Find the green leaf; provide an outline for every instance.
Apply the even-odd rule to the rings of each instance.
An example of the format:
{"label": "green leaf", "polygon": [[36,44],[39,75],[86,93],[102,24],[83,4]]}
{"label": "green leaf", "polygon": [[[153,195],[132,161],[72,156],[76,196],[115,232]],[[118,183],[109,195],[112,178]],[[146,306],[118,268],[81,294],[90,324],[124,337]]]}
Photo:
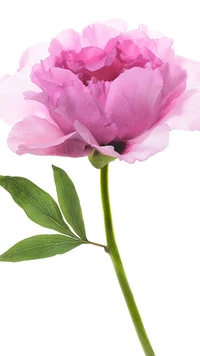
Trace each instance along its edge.
{"label": "green leaf", "polygon": [[82,244],[81,240],[76,240],[67,236],[56,234],[50,235],[38,235],[27,238],[17,243],[8,250],[1,255],[0,256],[0,261],[5,262],[16,262],[28,260],[40,259],[54,256],[57,254],[63,254]]}
{"label": "green leaf", "polygon": [[93,155],[88,156],[88,158],[90,162],[95,168],[100,169],[104,167],[106,165],[112,161],[116,159],[116,157],[114,157],[103,155],[96,150],[94,150],[92,154]]}
{"label": "green leaf", "polygon": [[72,237],[76,237],[69,227],[64,221],[58,206],[54,199],[47,193],[29,180],[25,178],[20,177],[0,176],[0,186],[1,186],[10,193],[13,199],[25,212],[29,218],[36,223],[42,226],[65,234]]}
{"label": "green leaf", "polygon": [[72,181],[66,173],[65,171],[55,166],[52,166],[53,168],[55,184],[56,186],[59,204],[63,214],[65,218],[70,225],[73,229],[83,240],[87,240],[85,228],[82,213],[80,202],[79,198],[74,185]]}

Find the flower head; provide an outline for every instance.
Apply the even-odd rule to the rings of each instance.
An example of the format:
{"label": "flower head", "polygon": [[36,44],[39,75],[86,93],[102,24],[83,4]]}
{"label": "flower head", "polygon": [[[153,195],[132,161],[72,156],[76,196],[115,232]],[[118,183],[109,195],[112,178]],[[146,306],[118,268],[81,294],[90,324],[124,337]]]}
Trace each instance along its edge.
{"label": "flower head", "polygon": [[169,130],[174,129],[187,129],[191,130],[200,129],[200,63],[192,61],[176,56],[172,47],[172,40],[165,37],[151,38],[146,27],[141,25],[137,30],[127,31],[123,22],[115,21],[108,24],[94,24],[86,27],[81,35],[72,29],[62,31],[51,41],[50,45],[44,44],[33,46],[24,53],[20,61],[20,68],[13,77],[7,76],[1,79],[0,88],[1,103],[0,108],[0,115],[5,121],[15,123],[8,137],[9,147],[18,154],[30,153],[40,155],[59,155],[73,157],[79,157],[89,155],[91,161],[97,160],[99,155],[108,156],[112,159],[117,158],[132,163],[138,160],[142,161],[167,147]]}

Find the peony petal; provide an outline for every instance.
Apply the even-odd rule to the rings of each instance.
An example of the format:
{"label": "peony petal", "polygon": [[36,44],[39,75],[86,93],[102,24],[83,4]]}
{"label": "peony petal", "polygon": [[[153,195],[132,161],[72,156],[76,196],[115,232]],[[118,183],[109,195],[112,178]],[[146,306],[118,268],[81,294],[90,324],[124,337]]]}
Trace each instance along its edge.
{"label": "peony petal", "polygon": [[21,73],[16,73],[16,75],[12,77],[13,76],[7,76],[3,77],[0,81],[0,99],[1,103],[0,108],[0,116],[6,123],[10,124],[15,123],[21,120],[25,117],[31,115],[38,115],[44,117],[48,117],[48,112],[46,107],[40,103],[25,100],[23,93],[28,90],[37,92],[38,88],[32,83],[28,77],[21,75]]}
{"label": "peony petal", "polygon": [[127,30],[127,23],[123,20],[115,18],[110,20],[104,21],[102,22],[104,25],[114,27],[117,31],[122,32],[126,32]]}
{"label": "peony petal", "polygon": [[56,155],[61,156],[80,157],[89,154],[92,150],[86,147],[85,143],[76,132],[72,133],[69,135],[63,135],[62,131],[55,126],[49,123],[48,121],[35,116],[25,118],[22,122],[16,124],[11,131],[8,138],[8,145],[12,150],[20,155],[26,153],[30,153],[38,155]]}
{"label": "peony petal", "polygon": [[62,50],[74,50],[77,52],[79,52],[81,50],[82,46],[82,36],[77,32],[72,29],[66,29],[68,30],[64,30],[58,33],[56,37],[51,41],[49,49],[50,54],[54,55],[55,56],[59,56]]}
{"label": "peony petal", "polygon": [[120,155],[119,159],[124,160],[129,163],[134,163],[136,160],[143,161],[147,159],[151,156],[159,152],[164,150],[168,145],[169,137],[169,127],[163,123],[152,128],[135,139],[127,142],[127,148],[128,152],[124,154]]}
{"label": "peony petal", "polygon": [[152,39],[151,42],[148,47],[156,56],[164,62],[166,62],[173,63],[175,57],[174,50],[171,48],[173,43],[173,40],[165,37],[163,37],[159,39]]}
{"label": "peony petal", "polygon": [[93,97],[100,110],[102,115],[105,115],[105,111],[104,110],[107,97],[108,93],[110,88],[111,82],[98,81],[93,78],[90,82],[87,88],[87,89]]}
{"label": "peony petal", "polygon": [[79,135],[83,138],[85,142],[89,144],[92,148],[96,149],[96,150],[104,155],[110,156],[118,158],[121,156],[114,150],[114,147],[110,145],[106,146],[99,146],[98,142],[96,141],[94,137],[91,133],[83,124],[78,121],[75,121],[74,126]]}
{"label": "peony petal", "polygon": [[172,101],[180,96],[184,91],[186,87],[186,85],[187,75],[185,70],[181,69],[181,67],[177,65],[171,65],[166,63],[161,67],[159,69],[163,78],[163,82],[162,101],[162,107],[164,110],[170,105]]}
{"label": "peony petal", "polygon": [[119,131],[118,135],[119,139],[130,139],[139,135],[150,127],[159,119],[161,112],[161,97],[163,84],[161,75],[158,70],[150,71],[149,69],[133,68],[119,76],[111,85],[107,97],[105,108],[106,113],[111,120],[116,123]]}
{"label": "peony petal", "polygon": [[166,123],[172,129],[176,129],[189,130],[193,131],[196,130],[200,130],[200,90],[191,89],[191,90],[186,91],[177,99],[173,103],[170,108],[168,112],[162,120],[162,122]]}
{"label": "peony petal", "polygon": [[108,41],[113,37],[115,37],[120,34],[121,31],[118,30],[113,27],[104,25],[102,24],[93,24],[83,29],[83,45],[86,46],[93,46],[98,47],[102,49],[104,49]]}
{"label": "peony petal", "polygon": [[48,122],[48,121],[37,116],[30,116],[15,125],[10,132],[8,140],[9,147],[15,152],[20,144],[24,144],[32,146],[45,145],[52,140],[60,138],[64,136],[61,130],[57,127]]}
{"label": "peony petal", "polygon": [[97,145],[98,147],[98,143],[94,137],[91,133],[80,121],[76,120],[74,123],[74,127],[77,132],[83,139],[86,142],[92,147],[96,146]]}
{"label": "peony petal", "polygon": [[164,35],[160,32],[151,30],[149,27],[144,24],[140,24],[138,28],[140,32],[141,31],[145,34],[149,36],[147,37],[154,38],[162,38],[163,36]]}
{"label": "peony petal", "polygon": [[49,44],[47,43],[38,43],[28,48],[22,55],[20,61],[19,71],[23,70],[23,72],[26,71],[26,75],[28,75],[31,73],[32,67],[35,64],[39,62],[43,59],[47,57],[49,55],[48,48]]}
{"label": "peony petal", "polygon": [[130,31],[128,32],[129,36],[138,46],[142,47],[146,47],[151,51],[160,59],[164,62],[168,62],[173,63],[175,58],[175,55],[173,49],[172,50],[173,41],[172,39],[165,37],[160,33],[158,32],[153,32],[148,29],[146,25],[140,25],[138,30],[134,31]]}
{"label": "peony petal", "polygon": [[125,161],[129,163],[134,163],[136,160],[143,161],[147,159],[151,156],[159,152],[164,150],[168,145],[169,137],[169,128],[166,124],[161,124],[154,127],[149,130],[136,138],[137,139],[126,141],[126,153],[120,154],[113,149],[115,148],[111,145],[103,146],[99,146],[95,139],[86,127],[79,122],[75,122],[75,127],[77,131],[80,135],[88,144],[94,148],[99,152],[104,155],[118,158]]}
{"label": "peony petal", "polygon": [[52,111],[52,115],[54,115],[53,112],[61,115],[60,118],[58,116],[56,123],[62,130],[65,134],[70,132],[69,131],[68,121],[74,124],[75,120],[77,120],[87,127],[87,128],[92,134],[98,142],[100,144],[106,144],[114,139],[116,135],[117,130],[116,125],[111,123],[106,116],[102,114],[96,102],[91,94],[86,90],[81,90],[75,87],[67,87],[63,89],[63,93],[58,97],[57,102],[56,109]]}
{"label": "peony petal", "polygon": [[55,91],[58,86],[62,86],[65,82],[65,86],[69,86],[73,85],[77,87],[84,88],[83,84],[74,73],[69,70],[57,67],[53,67],[47,71],[43,71],[41,68],[36,70],[36,71],[33,70],[31,77],[32,81],[42,89],[45,93],[46,94],[50,96],[50,97],[53,96]]}
{"label": "peony petal", "polygon": [[175,64],[179,65],[182,69],[186,70],[187,76],[187,84],[186,88],[189,90],[190,89],[200,89],[200,62],[181,57],[176,57]]}

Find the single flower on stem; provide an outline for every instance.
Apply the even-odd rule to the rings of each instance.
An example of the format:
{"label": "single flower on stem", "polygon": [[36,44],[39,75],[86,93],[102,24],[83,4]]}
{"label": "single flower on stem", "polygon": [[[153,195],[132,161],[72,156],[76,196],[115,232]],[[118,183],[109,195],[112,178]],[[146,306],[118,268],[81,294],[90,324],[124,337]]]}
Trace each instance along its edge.
{"label": "single flower on stem", "polygon": [[132,163],[145,160],[152,155],[165,149],[168,144],[169,131],[173,129],[200,130],[200,63],[176,56],[172,47],[172,40],[165,37],[151,38],[148,33],[148,29],[143,25],[136,30],[126,30],[126,24],[118,20],[105,24],[97,23],[86,27],[81,35],[71,29],[62,31],[48,44],[38,44],[26,50],[20,60],[20,66],[14,76],[6,76],[1,79],[0,86],[0,117],[8,123],[14,124],[8,138],[9,147],[18,154],[30,153],[38,155],[53,155],[75,157],[90,156],[90,160],[101,169],[102,165],[102,158],[96,159],[101,155],[117,158]]}
{"label": "single flower on stem", "polygon": [[[96,23],[85,28],[81,34],[71,29],[62,31],[48,44],[38,44],[27,49],[21,57],[19,69],[14,76],[4,76],[0,82],[0,117],[8,123],[13,125],[8,138],[8,146],[19,155],[27,153],[38,155],[53,155],[71,157],[81,157],[88,156],[90,161],[101,173],[101,191],[107,242],[107,246],[98,245],[110,255],[132,319],[145,354],[149,356],[155,355],[146,333],[126,276],[115,239],[108,190],[108,163],[116,159],[123,160],[129,163],[146,160],[151,156],[165,149],[168,145],[169,131],[173,129],[200,130],[200,63],[176,55],[172,47],[173,41],[166,37],[150,33],[146,26],[141,25],[135,30],[127,30],[124,21],[114,20],[106,23]],[[12,248],[0,257],[2,261],[16,261],[25,259],[49,257],[57,253],[63,253],[83,243],[97,244],[87,239],[79,202],[73,183],[65,173],[54,166],[54,175],[60,208],[70,227],[64,222],[58,206],[44,191],[40,190],[34,195],[38,188],[22,178],[0,177],[0,184],[10,192],[17,204],[21,206],[34,222],[68,236],[66,241],[62,234],[49,237],[32,237]],[[24,252],[20,254],[24,246],[31,244],[32,248],[40,243],[40,247],[46,243],[53,246],[58,237],[63,248],[58,244],[56,249],[36,251],[34,257]],[[32,199],[42,195],[41,207],[38,211],[38,205],[27,210],[27,198],[31,205],[30,190],[31,186]],[[48,215],[45,205],[51,206],[52,211],[48,221],[41,213],[41,209]],[[56,223],[52,223],[52,215]],[[23,194],[19,198],[19,191]],[[65,240],[66,246],[62,245]]]}

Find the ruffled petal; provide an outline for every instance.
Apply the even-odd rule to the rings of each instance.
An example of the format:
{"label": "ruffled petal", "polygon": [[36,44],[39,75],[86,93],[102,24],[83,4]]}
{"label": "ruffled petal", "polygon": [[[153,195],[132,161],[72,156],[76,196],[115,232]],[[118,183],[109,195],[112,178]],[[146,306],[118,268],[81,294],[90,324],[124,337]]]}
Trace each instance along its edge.
{"label": "ruffled petal", "polygon": [[133,68],[119,76],[111,85],[107,97],[105,108],[106,113],[111,120],[117,125],[119,133],[118,134],[119,139],[131,139],[139,135],[152,126],[159,119],[161,112],[161,99],[163,84],[162,76],[158,70],[151,71],[149,69]]}
{"label": "ruffled petal", "polygon": [[127,30],[127,23],[124,21],[120,19],[114,18],[113,19],[105,21],[103,21],[103,24],[107,26],[110,26],[114,28],[119,32],[126,32]]}
{"label": "ruffled petal", "polygon": [[93,46],[98,47],[102,49],[104,49],[107,43],[111,38],[115,37],[120,34],[121,31],[120,31],[113,27],[102,24],[93,24],[83,29],[83,45],[86,46]]}
{"label": "ruffled petal", "polygon": [[108,93],[110,88],[111,82],[98,81],[93,78],[90,82],[87,88],[87,89],[93,97],[100,110],[102,115],[105,115],[105,106]]}
{"label": "ruffled petal", "polygon": [[8,144],[11,149],[15,152],[20,155],[28,153],[39,155],[52,155],[74,157],[81,157],[90,154],[92,150],[86,144],[76,132],[74,132],[69,135],[64,135],[61,130],[54,125],[50,124],[47,120],[34,116],[25,119],[21,122],[16,124],[12,129],[9,135],[8,140]]}
{"label": "ruffled petal", "polygon": [[79,121],[75,121],[74,126],[78,134],[82,137],[84,141],[94,149],[95,149],[102,154],[108,156],[119,158],[120,156],[114,149],[114,147],[110,145],[106,146],[99,146],[98,142],[96,140],[89,130],[81,123]]}
{"label": "ruffled petal", "polygon": [[56,107],[52,113],[60,114],[61,116],[57,118],[56,124],[61,128],[63,132],[68,133],[69,125],[68,127],[68,122],[74,123],[77,120],[87,127],[87,128],[93,135],[99,144],[106,144],[111,141],[116,137],[117,129],[116,125],[111,123],[105,115],[103,117],[102,113],[92,95],[86,90],[81,90],[75,87],[64,87],[62,94],[60,88],[60,97],[58,97]]}
{"label": "ruffled petal", "polygon": [[178,129],[194,131],[195,130],[200,130],[200,90],[191,89],[191,90],[186,91],[177,99],[173,103],[170,108],[168,112],[162,120],[164,122],[169,125],[170,129]]}
{"label": "ruffled petal", "polygon": [[200,89],[200,62],[193,60],[192,60],[185,58],[178,56],[180,57],[176,57],[175,64],[180,66],[182,69],[186,70],[187,76],[186,90],[193,89]]}
{"label": "ruffled petal", "polygon": [[21,75],[22,74],[17,72],[15,76],[7,76],[3,77],[0,81],[0,103],[1,101],[0,110],[0,116],[6,123],[11,124],[15,123],[30,115],[36,115],[44,117],[48,117],[48,112],[46,107],[40,103],[33,101],[28,101],[24,99],[23,91],[24,92],[28,90],[32,91],[32,90],[37,92],[38,88],[32,83],[28,77]]}
{"label": "ruffled petal", "polygon": [[187,75],[185,70],[181,69],[181,67],[177,65],[171,65],[167,63],[160,67],[159,70],[163,78],[163,82],[162,101],[162,106],[163,110],[167,109],[173,100],[177,99],[184,91],[186,87],[186,85]]}
{"label": "ruffled petal", "polygon": [[37,116],[30,116],[15,125],[10,132],[8,139],[8,143],[10,148],[15,152],[17,152],[19,145],[25,145],[33,147],[37,147],[41,145],[45,146],[49,142],[56,139],[63,137],[64,135],[60,129],[54,125],[53,125],[46,120],[41,118]]}
{"label": "ruffled petal", "polygon": [[19,71],[23,70],[21,71],[25,72],[26,70],[26,75],[29,75],[31,72],[33,65],[39,62],[43,59],[47,57],[49,55],[48,48],[49,44],[47,43],[38,43],[28,48],[22,55],[20,59]]}
{"label": "ruffled petal", "polygon": [[79,52],[81,50],[82,46],[82,36],[77,32],[72,29],[66,29],[68,30],[64,30],[58,33],[56,37],[51,41],[49,49],[50,54],[54,55],[55,56],[59,56],[62,50],[74,50],[77,52]]}
{"label": "ruffled petal", "polygon": [[58,86],[62,86],[65,82],[65,86],[74,86],[82,88],[84,87],[82,83],[74,73],[69,70],[57,67],[53,67],[47,71],[43,71],[42,68],[38,69],[35,71],[33,70],[31,77],[32,81],[38,86],[50,97],[54,96],[55,91]]}
{"label": "ruffled petal", "polygon": [[75,125],[76,130],[79,134],[91,147],[95,149],[100,153],[104,155],[113,157],[118,158],[125,161],[129,163],[133,163],[137,160],[139,161],[143,161],[147,159],[151,156],[155,154],[164,150],[168,146],[169,136],[169,128],[167,125],[163,124],[158,125],[152,128],[146,132],[134,139],[126,141],[125,144],[126,148],[125,153],[121,154],[115,151],[114,147],[111,145],[103,146],[99,146],[97,142],[91,133],[84,125],[77,121],[76,120]]}
{"label": "ruffled petal", "polygon": [[147,159],[151,156],[157,153],[162,151],[168,146],[169,136],[169,128],[167,125],[161,124],[152,128],[146,132],[139,136],[133,140],[127,141],[127,146],[126,150],[128,150],[128,152],[124,154],[121,154],[119,158],[120,160],[124,160],[129,163],[133,163],[137,160],[139,161],[143,161]]}

